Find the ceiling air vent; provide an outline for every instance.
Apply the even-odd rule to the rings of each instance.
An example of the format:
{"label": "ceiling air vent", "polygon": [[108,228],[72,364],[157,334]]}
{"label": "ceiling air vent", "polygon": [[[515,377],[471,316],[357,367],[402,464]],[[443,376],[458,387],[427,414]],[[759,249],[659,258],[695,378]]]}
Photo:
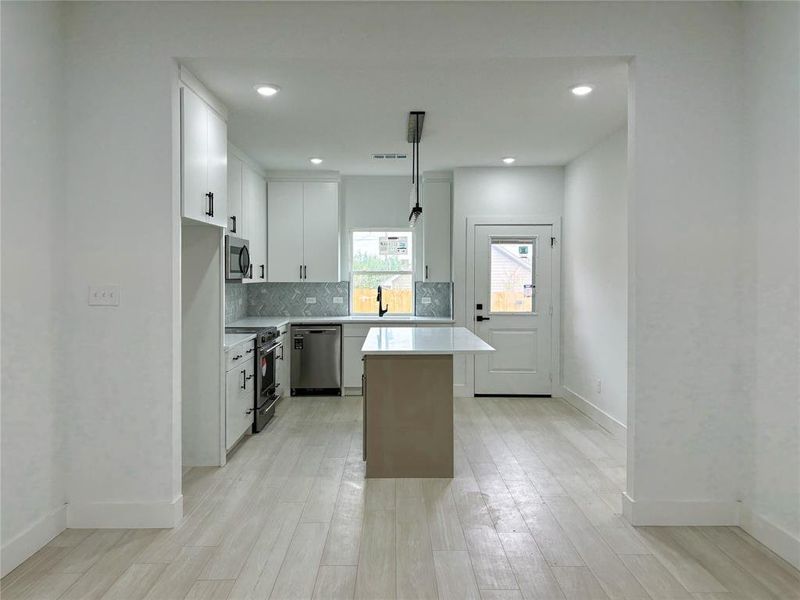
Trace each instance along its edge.
{"label": "ceiling air vent", "polygon": [[382,160],[398,160],[407,159],[407,153],[375,153],[371,155],[373,159]]}

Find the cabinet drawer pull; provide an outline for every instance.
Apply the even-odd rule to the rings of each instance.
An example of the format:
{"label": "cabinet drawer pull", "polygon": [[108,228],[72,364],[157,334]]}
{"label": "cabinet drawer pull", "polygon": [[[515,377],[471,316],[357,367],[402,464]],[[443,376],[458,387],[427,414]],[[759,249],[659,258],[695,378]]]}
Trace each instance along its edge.
{"label": "cabinet drawer pull", "polygon": [[205,194],[205,195],[208,201],[208,208],[206,212],[204,213],[208,216],[213,216],[213,193],[209,192]]}
{"label": "cabinet drawer pull", "polygon": [[231,216],[230,219],[232,223],[231,233],[236,233],[237,231],[237,217],[235,216]]}
{"label": "cabinet drawer pull", "polygon": [[239,359],[243,357],[242,356],[240,353],[239,355],[237,355],[233,357],[232,356],[232,360],[234,360],[234,361]]}
{"label": "cabinet drawer pull", "polygon": [[260,265],[261,273],[260,277],[263,279],[265,278],[265,265],[261,264],[263,265]]}
{"label": "cabinet drawer pull", "polygon": [[303,279],[307,279],[307,267],[305,264],[303,267]]}
{"label": "cabinet drawer pull", "polygon": [[247,383],[246,371],[242,369],[241,373],[243,377],[241,388],[242,389],[246,389],[246,381]]}

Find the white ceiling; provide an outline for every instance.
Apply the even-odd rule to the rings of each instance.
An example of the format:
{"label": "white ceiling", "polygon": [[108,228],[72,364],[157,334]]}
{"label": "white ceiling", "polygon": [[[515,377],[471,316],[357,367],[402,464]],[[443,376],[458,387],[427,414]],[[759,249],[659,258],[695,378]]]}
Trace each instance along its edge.
{"label": "white ceiling", "polygon": [[[625,123],[627,106],[627,64],[622,58],[463,60],[428,62],[375,62],[366,57],[363,61],[277,60],[188,59],[181,61],[229,107],[229,139],[268,170],[314,169],[307,159],[316,155],[326,160],[317,168],[351,174],[410,174],[410,161],[377,161],[370,157],[375,152],[411,152],[405,136],[408,111],[426,110],[421,149],[421,169],[425,171],[470,166],[502,166],[501,157],[516,156],[516,165],[564,165]],[[253,90],[256,83],[272,82],[282,87],[279,95],[264,99]],[[585,81],[595,86],[595,91],[587,97],[574,97],[568,87]]]}

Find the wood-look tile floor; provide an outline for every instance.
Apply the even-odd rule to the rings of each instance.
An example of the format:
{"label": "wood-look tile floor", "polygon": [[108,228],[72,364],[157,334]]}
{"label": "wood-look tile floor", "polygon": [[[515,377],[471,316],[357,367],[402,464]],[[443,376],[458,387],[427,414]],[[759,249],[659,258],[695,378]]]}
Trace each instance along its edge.
{"label": "wood-look tile floor", "polygon": [[653,527],[633,528],[620,517],[620,495],[625,479],[625,448],[597,425],[556,399],[456,399],[456,477],[452,480],[431,479],[365,480],[361,451],[361,398],[296,398],[283,402],[267,430],[244,441],[224,468],[193,468],[184,473],[184,520],[172,530],[67,530],[2,580],[2,600],[110,599],[121,600],[352,598],[516,600],[522,599],[783,600],[800,598],[800,574],[738,528]]}

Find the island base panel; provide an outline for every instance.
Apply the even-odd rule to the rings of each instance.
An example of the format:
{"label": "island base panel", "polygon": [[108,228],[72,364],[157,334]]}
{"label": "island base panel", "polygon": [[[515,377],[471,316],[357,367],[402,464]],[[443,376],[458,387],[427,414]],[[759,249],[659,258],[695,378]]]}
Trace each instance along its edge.
{"label": "island base panel", "polygon": [[377,356],[369,355],[365,357],[364,415],[364,443],[367,478],[453,478],[453,419],[453,355],[425,355],[415,356],[385,355]]}

